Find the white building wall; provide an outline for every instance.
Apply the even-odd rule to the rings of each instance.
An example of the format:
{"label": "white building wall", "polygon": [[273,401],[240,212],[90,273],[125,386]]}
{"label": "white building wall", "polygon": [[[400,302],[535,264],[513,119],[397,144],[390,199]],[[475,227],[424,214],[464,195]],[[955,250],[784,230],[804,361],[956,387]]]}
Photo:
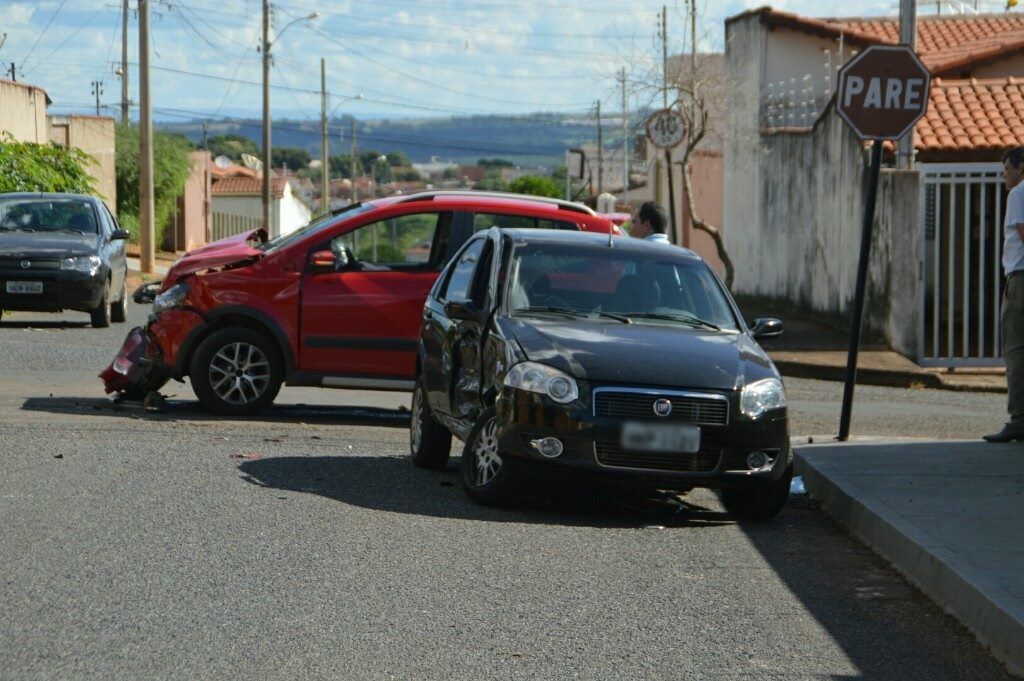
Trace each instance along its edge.
{"label": "white building wall", "polygon": [[9,133],[16,141],[46,144],[49,140],[50,131],[46,111],[46,94],[43,89],[21,83],[0,79],[0,131]]}
{"label": "white building wall", "polygon": [[285,184],[282,198],[274,201],[273,210],[273,217],[276,235],[289,233],[308,223],[312,216],[310,209],[294,194],[289,184]]}

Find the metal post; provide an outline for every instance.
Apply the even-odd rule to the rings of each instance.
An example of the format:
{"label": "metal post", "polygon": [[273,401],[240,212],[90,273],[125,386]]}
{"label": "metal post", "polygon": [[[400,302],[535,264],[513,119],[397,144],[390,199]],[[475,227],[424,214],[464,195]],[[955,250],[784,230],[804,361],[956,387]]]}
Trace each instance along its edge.
{"label": "metal post", "polygon": [[[665,149],[665,165],[667,174],[668,202],[671,228],[669,238],[672,243],[677,243],[676,236],[677,221],[675,200],[674,179],[674,175],[671,149]],[[686,246],[689,240],[684,237],[681,240],[682,245]]]}
{"label": "metal post", "polygon": [[92,93],[95,97],[95,114],[98,118],[101,114],[100,109],[101,109],[100,98],[103,93],[102,85],[102,81],[92,81]]}
{"label": "metal post", "polygon": [[263,154],[262,199],[262,214],[264,225],[272,237],[277,235],[271,220],[270,178],[272,163],[271,131],[270,92],[269,84],[270,72],[270,51],[269,29],[270,13],[269,0],[263,0],[262,7],[263,11],[262,24],[262,84],[263,110],[262,130]]}
{"label": "metal post", "polygon": [[[900,0],[900,42],[907,45],[916,52],[917,43],[916,36],[916,0]],[[913,125],[909,132],[898,141],[897,168],[902,169],[912,169],[914,165],[914,142],[915,134]]]}
{"label": "metal post", "polygon": [[626,193],[629,189],[630,162],[628,152],[628,122],[626,76],[626,71],[624,67],[621,70],[622,96],[622,130],[623,140],[622,144],[623,148],[623,188],[622,192]]}
{"label": "metal post", "polygon": [[598,99],[596,105],[597,133],[597,149],[598,171],[598,196],[603,192],[603,137],[602,132],[601,103]]}
{"label": "metal post", "polygon": [[849,435],[857,362],[860,344],[866,283],[870,254],[872,232],[883,144],[881,140],[874,140],[872,148],[871,163],[862,226],[862,234],[854,303],[852,314],[851,333],[846,371],[839,435],[837,440],[846,441]]}
{"label": "metal post", "polygon": [[121,70],[121,123],[126,124],[129,120],[129,86],[128,63],[128,6],[129,0],[122,0],[122,39]]}
{"label": "metal post", "polygon": [[322,193],[321,200],[321,209],[326,214],[329,210],[329,173],[328,156],[329,152],[328,133],[327,101],[326,80],[326,72],[325,59],[321,57],[321,152],[322,174],[321,189]]}
{"label": "metal post", "polygon": [[357,200],[356,173],[356,127],[354,117],[350,122],[350,168],[351,190],[351,202],[356,204]]}
{"label": "metal post", "polygon": [[152,273],[154,268],[155,246],[155,228],[152,139],[153,135],[150,81],[149,8],[149,0],[138,0],[140,86],[139,95],[140,110],[139,219],[140,269],[142,273]]}

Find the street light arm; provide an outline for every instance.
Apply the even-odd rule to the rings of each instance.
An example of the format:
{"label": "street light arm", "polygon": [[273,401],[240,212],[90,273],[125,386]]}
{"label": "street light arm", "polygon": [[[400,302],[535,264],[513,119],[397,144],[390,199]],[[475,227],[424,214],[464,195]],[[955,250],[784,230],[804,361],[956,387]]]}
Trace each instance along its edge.
{"label": "street light arm", "polygon": [[342,98],[339,102],[335,104],[328,114],[328,119],[332,116],[338,107],[347,102],[357,100],[361,100],[365,97],[360,93],[354,96],[346,97]]}
{"label": "street light arm", "polygon": [[294,19],[285,25],[280,32],[278,32],[274,39],[268,42],[268,48],[274,45],[292,25],[299,22],[310,21],[319,18],[320,14],[317,10],[304,17],[299,17]]}

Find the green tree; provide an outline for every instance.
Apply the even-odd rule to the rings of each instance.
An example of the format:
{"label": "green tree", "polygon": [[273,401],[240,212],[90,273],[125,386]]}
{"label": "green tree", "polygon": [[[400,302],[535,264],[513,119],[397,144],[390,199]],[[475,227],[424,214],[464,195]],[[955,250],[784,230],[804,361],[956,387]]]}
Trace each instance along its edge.
{"label": "green tree", "polygon": [[514,163],[505,159],[497,158],[479,158],[477,164],[487,168],[509,168],[514,167]]}
{"label": "green tree", "polygon": [[377,160],[382,154],[381,152],[374,150],[367,150],[359,153],[359,156],[361,167],[370,171]]}
{"label": "green tree", "polygon": [[24,191],[39,192],[62,192],[92,194],[95,189],[94,179],[84,169],[95,159],[76,148],[66,149],[55,144],[40,144],[15,141],[9,133],[3,132],[0,136],[0,193]]}
{"label": "green tree", "polygon": [[[331,176],[335,178],[349,178],[351,175],[351,156],[348,154],[341,154],[329,157],[329,164]],[[361,161],[357,156],[356,163],[356,173],[361,174],[362,170]]]}
{"label": "green tree", "polygon": [[416,169],[411,167],[397,167],[393,169],[393,176],[395,180],[402,181],[418,181],[422,180],[422,177]]}
{"label": "green tree", "polygon": [[[153,139],[153,175],[155,204],[154,209],[155,243],[162,244],[164,228],[174,212],[177,199],[183,192],[184,185],[191,171],[191,162],[188,155],[191,146],[184,136],[155,132]],[[133,239],[138,239],[139,191],[139,130],[135,124],[119,124],[116,129],[115,154],[118,216],[124,226],[132,232]]]}
{"label": "green tree", "polygon": [[391,151],[386,153],[389,165],[393,167],[406,167],[411,166],[411,160],[404,151]]}
{"label": "green tree", "polygon": [[309,152],[304,148],[292,146],[272,147],[273,167],[280,167],[285,165],[291,170],[295,170],[306,168],[310,162],[311,156]]}
{"label": "green tree", "polygon": [[236,162],[240,161],[242,152],[261,158],[262,154],[261,150],[253,140],[240,135],[229,134],[225,135],[212,136],[208,138],[208,147],[213,158],[224,155]]}
{"label": "green tree", "polygon": [[499,171],[489,171],[482,179],[474,183],[473,189],[485,191],[496,191],[505,192],[509,191],[509,182],[502,177]]}
{"label": "green tree", "polygon": [[562,193],[552,178],[526,175],[514,180],[509,187],[509,191],[514,193],[527,194],[546,197],[559,198]]}
{"label": "green tree", "polygon": [[449,167],[444,169],[442,176],[443,180],[454,180],[459,178],[457,168]]}

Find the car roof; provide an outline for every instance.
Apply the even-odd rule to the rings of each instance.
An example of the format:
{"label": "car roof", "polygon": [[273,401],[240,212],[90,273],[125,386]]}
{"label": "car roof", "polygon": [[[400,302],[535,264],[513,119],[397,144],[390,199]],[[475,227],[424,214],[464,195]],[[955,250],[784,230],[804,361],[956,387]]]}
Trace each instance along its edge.
{"label": "car roof", "polygon": [[90,201],[96,201],[97,197],[90,195],[72,193],[50,192],[12,192],[8,193],[0,193],[0,199],[12,198],[63,199],[76,199]]}
{"label": "car roof", "polygon": [[555,214],[561,214],[567,219],[577,218],[582,215],[592,218],[607,218],[600,216],[587,206],[580,203],[558,199],[513,193],[470,190],[442,190],[422,192],[412,194],[387,197],[373,200],[374,205],[383,206],[416,202],[430,202],[436,205],[456,207],[476,206],[486,208],[527,208],[534,212],[538,210]]}
{"label": "car roof", "polygon": [[[524,228],[496,228],[491,230],[507,236],[517,244],[544,244],[577,246],[584,245],[608,248],[609,239],[607,234],[580,231]],[[625,236],[616,236],[612,237],[612,248],[627,252],[648,253],[672,249],[671,254],[701,261],[699,254],[687,248]],[[476,236],[487,233],[479,232]]]}

